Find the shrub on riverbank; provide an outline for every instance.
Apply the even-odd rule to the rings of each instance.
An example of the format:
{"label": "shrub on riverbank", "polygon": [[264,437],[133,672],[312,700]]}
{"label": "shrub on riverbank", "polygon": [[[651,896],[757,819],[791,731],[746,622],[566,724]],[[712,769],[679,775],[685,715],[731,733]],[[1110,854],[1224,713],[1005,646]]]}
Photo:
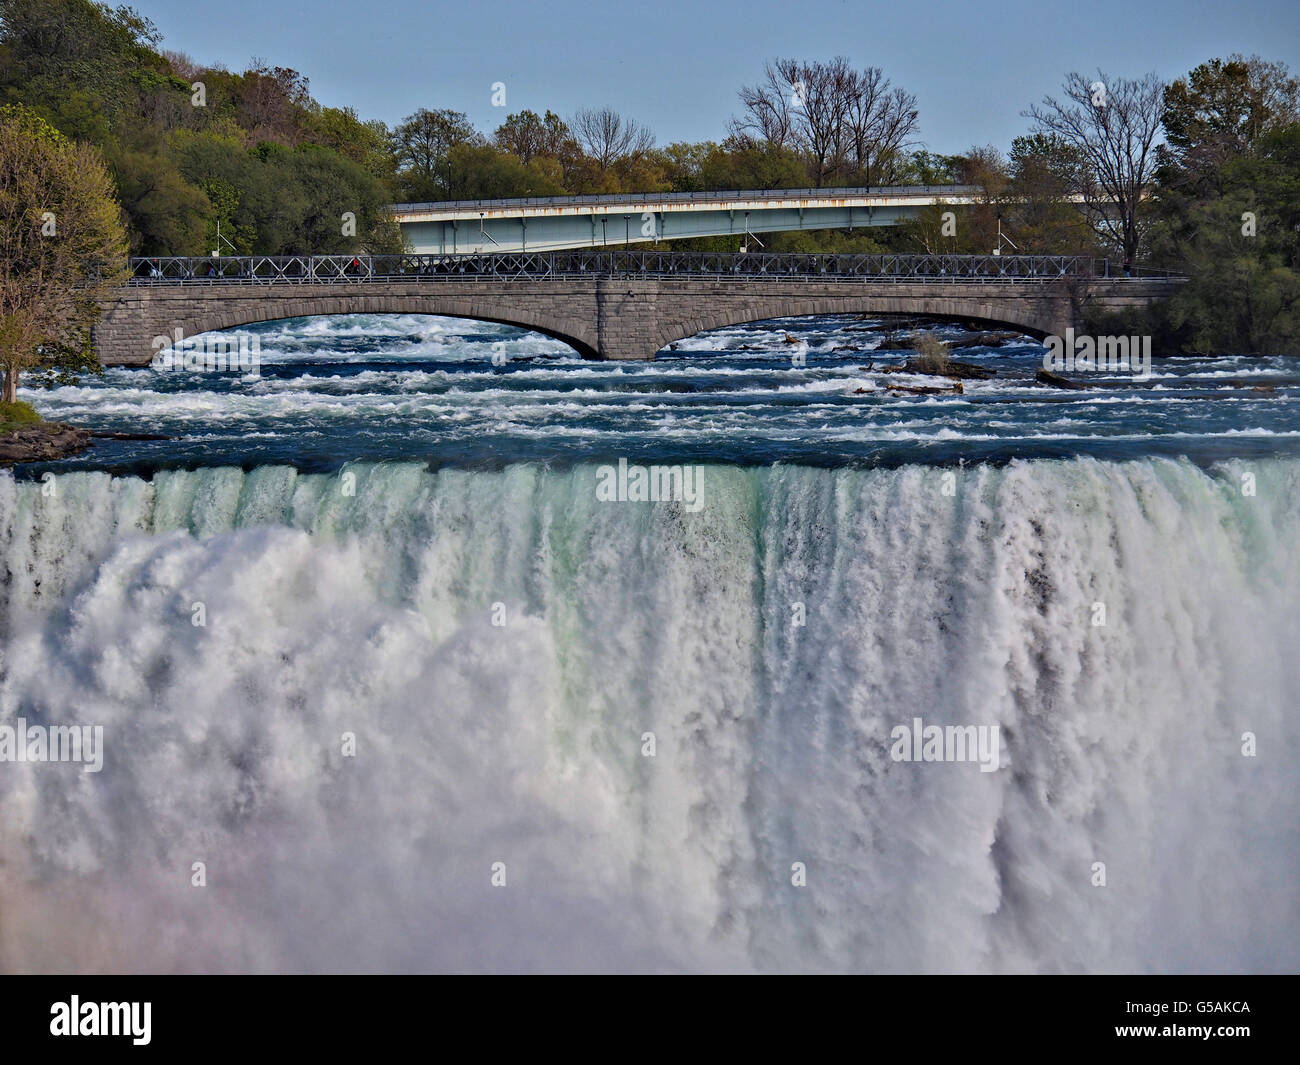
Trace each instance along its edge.
{"label": "shrub on riverbank", "polygon": [[41,423],[43,419],[29,404],[21,401],[13,402],[0,402],[0,434],[8,433],[22,426]]}
{"label": "shrub on riverbank", "polygon": [[917,335],[914,342],[917,353],[915,358],[908,360],[907,368],[914,372],[932,375],[945,375],[951,370],[948,346],[931,333],[922,333]]}

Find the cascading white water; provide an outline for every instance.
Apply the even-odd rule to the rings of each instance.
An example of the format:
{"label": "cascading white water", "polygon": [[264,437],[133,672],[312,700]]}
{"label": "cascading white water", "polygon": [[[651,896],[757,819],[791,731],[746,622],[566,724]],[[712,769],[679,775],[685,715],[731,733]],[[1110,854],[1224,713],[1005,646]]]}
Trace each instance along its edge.
{"label": "cascading white water", "polygon": [[[353,467],[351,480],[272,467],[158,473],[152,483],[93,472],[60,476],[55,493],[0,477],[0,720],[104,726],[105,768],[0,763],[0,966],[7,970],[712,969],[922,971],[1123,971],[1294,970],[1300,963],[1300,639],[1300,462],[1274,459],[1201,470],[1185,461],[1035,461],[948,471],[705,467],[703,508],[596,501],[594,467],[428,472],[416,464]],[[914,719],[1001,726],[1003,767],[892,761],[889,730]],[[791,885],[794,862],[806,864],[807,886]],[[190,884],[197,861],[206,863],[207,887]]]}

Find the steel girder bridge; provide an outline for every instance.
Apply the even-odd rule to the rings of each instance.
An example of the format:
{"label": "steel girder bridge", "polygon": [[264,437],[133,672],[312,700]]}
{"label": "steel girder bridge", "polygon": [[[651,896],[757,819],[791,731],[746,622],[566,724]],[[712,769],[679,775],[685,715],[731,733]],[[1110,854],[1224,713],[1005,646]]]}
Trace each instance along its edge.
{"label": "steel girder bridge", "polygon": [[[853,229],[898,225],[935,208],[960,207],[985,202],[986,194],[977,186],[941,186],[831,188],[618,194],[397,204],[390,208],[403,233],[406,249],[417,253],[520,252],[581,248],[602,250],[700,237],[727,236],[736,238],[737,248],[762,249],[763,243],[757,234],[800,230]],[[1075,195],[1068,199],[1082,205],[1083,197]]]}

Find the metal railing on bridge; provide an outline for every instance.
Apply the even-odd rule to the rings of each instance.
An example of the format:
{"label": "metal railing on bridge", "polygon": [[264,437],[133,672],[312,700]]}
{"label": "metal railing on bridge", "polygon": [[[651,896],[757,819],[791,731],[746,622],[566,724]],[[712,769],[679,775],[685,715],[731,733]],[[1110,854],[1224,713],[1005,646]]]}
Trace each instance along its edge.
{"label": "metal railing on bridge", "polygon": [[416,213],[422,211],[458,211],[471,212],[483,210],[572,207],[594,210],[604,207],[622,208],[630,205],[659,204],[673,205],[680,204],[754,202],[774,202],[811,199],[837,200],[850,199],[904,199],[922,197],[945,198],[967,198],[981,195],[982,187],[974,185],[922,185],[915,186],[782,188],[766,190],[728,190],[574,195],[561,196],[415,202],[394,204],[389,208],[397,213]]}
{"label": "metal railing on bridge", "polygon": [[[925,279],[986,283],[1034,280],[1046,282],[1069,278],[1113,278],[1119,275],[1106,259],[1076,256],[1034,255],[952,255],[677,252],[645,250],[576,250],[533,253],[156,257],[131,258],[131,285],[274,284],[359,284],[401,281],[532,279],[537,280],[598,277],[676,279],[716,278],[851,281]],[[1169,276],[1146,271],[1143,277]]]}

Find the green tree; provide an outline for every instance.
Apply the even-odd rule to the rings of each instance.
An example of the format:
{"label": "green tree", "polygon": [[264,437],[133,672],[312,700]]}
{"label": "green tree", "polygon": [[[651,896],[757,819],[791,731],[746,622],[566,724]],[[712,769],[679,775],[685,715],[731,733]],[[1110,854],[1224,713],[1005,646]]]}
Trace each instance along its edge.
{"label": "green tree", "polygon": [[313,116],[309,138],[311,142],[330,149],[359,165],[375,178],[390,184],[396,175],[396,160],[393,155],[386,125],[382,121],[374,120],[366,122],[359,119],[355,110],[349,107],[339,108],[322,108]]}
{"label": "green tree", "polygon": [[109,128],[136,102],[135,79],[142,69],[166,70],[165,61],[150,48],[160,39],[154,25],[125,6],[116,9],[88,0],[0,0],[0,43],[5,61],[0,64],[0,78],[7,99],[19,100],[48,118],[63,112],[63,100],[71,91],[82,96],[72,107],[79,110],[85,98],[93,99]]}
{"label": "green tree", "polygon": [[[270,183],[272,188],[290,190],[290,202],[297,208],[295,217],[286,218],[287,232],[275,250],[282,254],[297,252],[320,253],[371,251],[401,251],[400,244],[393,246],[389,225],[385,187],[359,165],[327,149],[312,145],[305,145],[294,151],[277,153],[267,164],[275,171]],[[355,232],[349,232],[353,227],[347,223],[347,215],[355,225]]]}
{"label": "green tree", "polygon": [[4,368],[3,402],[15,402],[20,373],[43,368],[50,380],[95,365],[88,329],[99,315],[99,301],[125,281],[127,242],[110,175],[97,149],[72,143],[32,111],[11,105],[0,108],[0,367]]}
{"label": "green tree", "polygon": [[174,161],[160,153],[120,149],[109,153],[118,196],[131,222],[131,246],[133,254],[144,255],[202,254],[206,248],[205,233],[210,206],[202,191],[185,180]]}
{"label": "green tree", "polygon": [[1156,323],[1167,335],[1167,342],[1188,351],[1257,353],[1295,350],[1300,344],[1300,86],[1283,65],[1236,55],[1206,62],[1167,87],[1162,118],[1168,143],[1160,153],[1151,244],[1156,261],[1185,273],[1188,279],[1160,310]]}
{"label": "green tree", "polygon": [[1068,197],[1081,185],[1084,161],[1075,148],[1063,139],[1050,134],[1037,133],[1014,138],[1009,158],[1010,177],[1004,209],[1007,224],[1018,247],[1025,253],[1083,254],[1096,251],[1095,239],[1083,213]]}
{"label": "green tree", "polygon": [[1216,194],[1190,195],[1188,185],[1161,191],[1151,243],[1158,260],[1175,266],[1189,276],[1162,308],[1162,323],[1179,347],[1196,352],[1274,353],[1300,350],[1300,123],[1293,123],[1255,137],[1247,154],[1224,162],[1194,187],[1219,189]]}
{"label": "green tree", "polygon": [[399,164],[399,193],[413,201],[431,201],[446,197],[453,182],[450,158],[451,150],[461,144],[479,143],[481,139],[464,113],[444,109],[435,111],[422,108],[410,116],[392,132],[392,146]]}
{"label": "green tree", "polygon": [[516,155],[485,144],[461,143],[448,152],[446,196],[451,199],[482,199],[562,195],[565,191],[563,185],[539,165],[547,156],[535,156],[526,167]]}
{"label": "green tree", "polygon": [[732,137],[720,148],[715,147],[703,160],[700,171],[700,183],[704,189],[735,190],[766,190],[780,188],[803,187],[807,180],[806,169],[794,150],[787,147]]}
{"label": "green tree", "polygon": [[922,148],[911,153],[900,166],[899,180],[903,184],[936,185],[947,185],[956,183],[955,165],[961,157],[938,155]]}
{"label": "green tree", "polygon": [[547,109],[544,118],[529,109],[519,113],[507,116],[505,122],[494,132],[493,141],[495,146],[518,157],[523,164],[528,164],[533,158],[542,156],[560,160],[578,150],[577,143],[567,124],[556,114]]}
{"label": "green tree", "polygon": [[711,153],[721,150],[716,142],[707,141],[697,143],[675,142],[656,151],[657,160],[674,192],[702,191],[704,187],[701,176],[705,162]]}
{"label": "green tree", "polygon": [[1222,191],[1219,181],[1230,161],[1255,154],[1263,136],[1300,121],[1300,81],[1290,76],[1284,65],[1235,55],[1226,60],[1214,59],[1195,68],[1187,77],[1176,80],[1165,89],[1162,117],[1167,143],[1158,149],[1160,183],[1169,191],[1192,195],[1211,195]]}
{"label": "green tree", "polygon": [[[919,165],[930,168],[929,177],[943,176],[946,180],[938,183],[974,186],[977,190],[973,204],[951,204],[941,202],[921,209],[916,216],[896,226],[897,234],[890,239],[909,251],[930,254],[990,254],[999,243],[999,221],[1009,213],[1009,194],[1010,176],[1006,159],[992,146],[976,146],[964,155],[935,157],[923,152]],[[1010,236],[1011,223],[1009,218],[1002,228]],[[915,160],[909,166],[918,165]]]}

